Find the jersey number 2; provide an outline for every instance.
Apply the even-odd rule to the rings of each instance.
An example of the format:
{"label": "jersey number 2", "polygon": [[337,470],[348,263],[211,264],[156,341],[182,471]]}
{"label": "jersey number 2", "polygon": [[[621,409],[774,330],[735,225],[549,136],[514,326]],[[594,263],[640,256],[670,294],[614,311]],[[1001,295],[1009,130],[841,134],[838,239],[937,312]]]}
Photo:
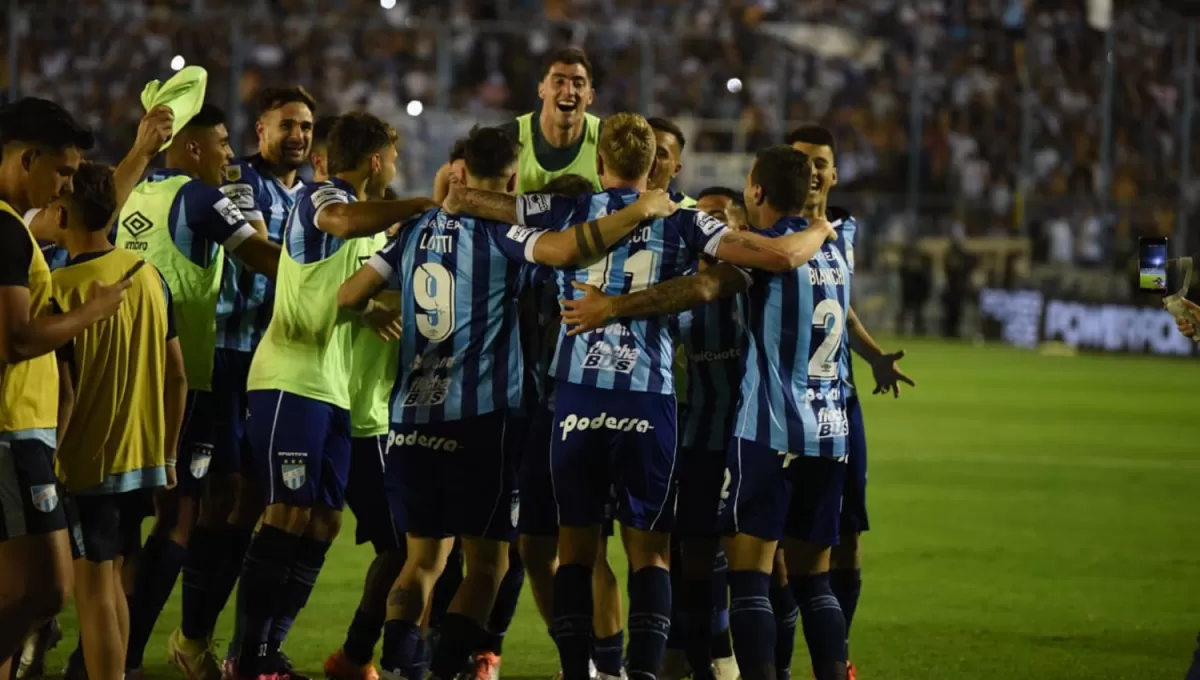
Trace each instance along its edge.
{"label": "jersey number 2", "polygon": [[836,299],[824,299],[815,306],[813,314],[813,327],[824,329],[824,339],[811,356],[808,367],[809,379],[829,380],[838,378],[839,361],[837,361],[845,326],[844,310]]}
{"label": "jersey number 2", "polygon": [[417,267],[414,273],[412,290],[414,302],[420,311],[416,314],[416,325],[421,334],[433,342],[442,342],[453,333],[455,326],[455,279],[442,264],[427,262]]}

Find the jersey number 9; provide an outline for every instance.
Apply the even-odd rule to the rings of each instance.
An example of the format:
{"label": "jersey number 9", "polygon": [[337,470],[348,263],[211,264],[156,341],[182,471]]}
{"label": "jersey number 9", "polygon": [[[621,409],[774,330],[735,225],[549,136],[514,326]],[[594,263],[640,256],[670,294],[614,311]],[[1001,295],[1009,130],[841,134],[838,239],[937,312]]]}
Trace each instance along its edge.
{"label": "jersey number 9", "polygon": [[416,324],[420,333],[433,342],[443,342],[453,333],[456,324],[455,313],[455,279],[445,267],[438,263],[427,262],[417,267],[414,273],[412,289],[414,302],[419,311],[416,315]]}

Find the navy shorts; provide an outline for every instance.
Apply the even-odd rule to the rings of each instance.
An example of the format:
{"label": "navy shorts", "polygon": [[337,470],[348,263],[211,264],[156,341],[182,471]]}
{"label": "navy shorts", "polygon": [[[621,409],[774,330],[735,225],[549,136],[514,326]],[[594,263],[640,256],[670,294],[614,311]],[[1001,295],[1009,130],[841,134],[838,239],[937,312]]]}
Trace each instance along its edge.
{"label": "navy shorts", "polygon": [[247,426],[255,461],[255,473],[263,488],[266,505],[281,504],[302,507],[312,507],[319,504],[338,510],[343,508],[350,465],[351,445],[349,411],[331,404],[277,390],[256,390],[248,393],[251,415]]}
{"label": "navy shorts", "polygon": [[720,494],[723,525],[728,533],[748,535],[768,540],[778,540],[785,537],[820,545],[833,546],[839,543],[839,521],[847,463],[830,458],[785,454],[772,447],[739,438],[733,438],[727,458],[728,472]]}
{"label": "navy shorts", "polygon": [[557,536],[558,525],[556,508],[550,474],[550,440],[553,434],[554,413],[547,408],[539,406],[535,409],[531,418],[525,448],[522,454],[519,478],[519,508],[518,527],[520,535],[539,536]]}
{"label": "navy shorts", "polygon": [[866,504],[867,470],[867,446],[861,404],[856,394],[847,397],[848,441],[848,454],[845,484],[840,521],[840,528],[843,534],[855,534],[869,530],[869,521]]}
{"label": "navy shorts", "polygon": [[439,538],[451,536],[477,537],[510,542],[515,538],[518,511],[516,486],[517,452],[525,443],[520,441],[521,427],[509,427],[509,413],[498,411],[461,420],[421,424],[393,424],[389,439],[388,463],[385,470],[390,505],[402,511],[408,533],[423,538]]}
{"label": "navy shorts", "polygon": [[578,527],[604,523],[610,502],[615,498],[615,518],[624,525],[642,530],[669,532],[674,524],[675,459],[676,455],[676,401],[674,395],[609,390],[558,381],[557,385],[551,454],[551,475],[560,526]]}
{"label": "navy shorts", "polygon": [[216,349],[214,356],[212,391],[189,390],[181,438],[178,465],[178,490],[186,495],[199,496],[209,475],[224,475],[252,471],[251,456],[246,426],[249,409],[246,388],[252,353],[226,349]]}
{"label": "navy shorts", "polygon": [[99,563],[135,555],[141,546],[143,520],[155,514],[153,499],[153,489],[140,489],[116,494],[71,494],[66,498],[66,508],[69,521],[72,553],[74,559],[85,559],[90,562]]}
{"label": "navy shorts", "polygon": [[356,523],[355,541],[359,545],[370,542],[378,554],[399,548],[403,545],[405,525],[396,523],[398,518],[394,516],[389,505],[384,481],[388,435],[352,438],[350,464],[345,495],[345,503],[355,515]]}
{"label": "navy shorts", "polygon": [[684,537],[692,538],[715,537],[720,535],[720,497],[725,478],[726,464],[726,451],[711,451],[704,449],[685,448],[680,450],[678,462],[679,467],[675,532]]}
{"label": "navy shorts", "polygon": [[69,528],[63,502],[64,490],[58,483],[54,469],[54,449],[38,439],[17,439],[13,440],[0,440],[0,542],[29,535],[42,535]]}

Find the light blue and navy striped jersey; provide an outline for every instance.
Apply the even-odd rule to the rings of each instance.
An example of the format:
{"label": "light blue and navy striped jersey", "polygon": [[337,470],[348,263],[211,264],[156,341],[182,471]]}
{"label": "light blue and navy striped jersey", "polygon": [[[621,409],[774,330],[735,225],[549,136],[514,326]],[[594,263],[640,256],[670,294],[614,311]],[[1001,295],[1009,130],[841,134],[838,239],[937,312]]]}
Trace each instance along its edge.
{"label": "light blue and navy striped jersey", "polygon": [[454,421],[521,406],[524,364],[520,341],[518,299],[525,278],[530,230],[468,217],[458,217],[436,210],[425,213],[414,225],[403,230],[396,240],[370,259],[368,264],[401,290],[403,335],[399,344],[400,366],[390,408],[393,423],[413,424]]}
{"label": "light blue and navy striped jersey", "polygon": [[[854,247],[858,233],[858,223],[848,211],[839,208],[829,207],[826,212],[827,218],[838,234],[837,244],[845,255],[848,272],[847,280],[848,298],[855,267]],[[846,384],[847,397],[853,396],[856,389],[853,376],[853,364],[851,352],[847,351],[843,355],[841,365],[841,376]],[[846,308],[848,313],[850,306],[849,301]]]}
{"label": "light blue and navy striped jersey", "polygon": [[[227,257],[223,272],[222,288],[217,308],[217,347],[242,351],[253,351],[269,323],[273,307],[274,283],[264,275],[255,273],[235,258]],[[290,189],[271,173],[268,165],[259,154],[235,161],[225,168],[222,192],[234,202],[249,221],[261,220],[265,223],[269,240],[281,244],[285,224],[303,184],[298,180]]]}
{"label": "light blue and navy striped jersey", "polygon": [[736,297],[728,297],[678,314],[680,338],[687,356],[687,407],[681,410],[682,446],[707,451],[722,451],[728,448],[736,414],[741,380],[744,331],[737,318]]}
{"label": "light blue and navy striped jersey", "polygon": [[[812,259],[797,270],[781,274],[752,272],[753,284],[738,303],[747,334],[740,402],[734,435],[790,454],[845,459],[847,451],[846,389],[841,374],[842,357],[848,350],[844,321],[849,302],[849,272],[844,254],[837,242],[826,242]],[[773,238],[804,230],[808,221],[798,217],[785,217],[760,235]]]}
{"label": "light blue and navy striped jersey", "polygon": [[[238,244],[255,233],[239,209],[217,188],[194,178],[182,186],[174,198],[169,212],[168,225],[171,238],[180,252],[199,267],[207,268],[218,255],[218,247],[232,240]],[[144,182],[156,182],[183,175],[182,171],[171,169],[160,169],[152,172]],[[118,225],[118,228],[133,228],[126,225]]]}
{"label": "light blue and navy striped jersey", "polygon": [[335,176],[326,182],[307,184],[297,193],[295,205],[286,223],[283,237],[286,241],[287,255],[298,264],[307,264],[321,261],[333,255],[346,243],[345,239],[339,238],[320,230],[316,224],[316,217],[320,210],[334,204],[349,204],[358,202],[352,186]]}
{"label": "light blue and navy striped jersey", "polygon": [[[572,299],[581,294],[570,285],[575,281],[594,285],[609,295],[629,294],[685,274],[694,269],[698,254],[714,255],[728,228],[716,218],[695,210],[681,209],[668,218],[646,221],[611,249],[607,257],[585,268],[564,268],[556,272],[560,298]],[[552,372],[557,380],[606,389],[664,394],[674,394],[672,318],[664,317],[620,319],[602,329],[569,337],[565,325],[560,331]],[[575,199],[536,193],[517,198],[518,221],[533,228],[557,230],[603,217],[635,202],[640,194],[633,189],[613,189]]]}

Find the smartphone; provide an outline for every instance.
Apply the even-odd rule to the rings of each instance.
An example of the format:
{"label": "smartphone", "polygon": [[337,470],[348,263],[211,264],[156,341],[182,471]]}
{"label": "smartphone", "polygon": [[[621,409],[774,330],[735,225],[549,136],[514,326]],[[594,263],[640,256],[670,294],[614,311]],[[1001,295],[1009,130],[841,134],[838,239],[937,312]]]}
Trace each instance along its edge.
{"label": "smartphone", "polygon": [[130,280],[147,262],[144,260],[140,260],[132,266],[123,276],[120,280],[122,282]]}
{"label": "smartphone", "polygon": [[1138,246],[1139,255],[1138,262],[1138,272],[1139,290],[1149,293],[1166,294],[1167,290],[1167,273],[1168,241],[1167,237],[1139,237]]}

